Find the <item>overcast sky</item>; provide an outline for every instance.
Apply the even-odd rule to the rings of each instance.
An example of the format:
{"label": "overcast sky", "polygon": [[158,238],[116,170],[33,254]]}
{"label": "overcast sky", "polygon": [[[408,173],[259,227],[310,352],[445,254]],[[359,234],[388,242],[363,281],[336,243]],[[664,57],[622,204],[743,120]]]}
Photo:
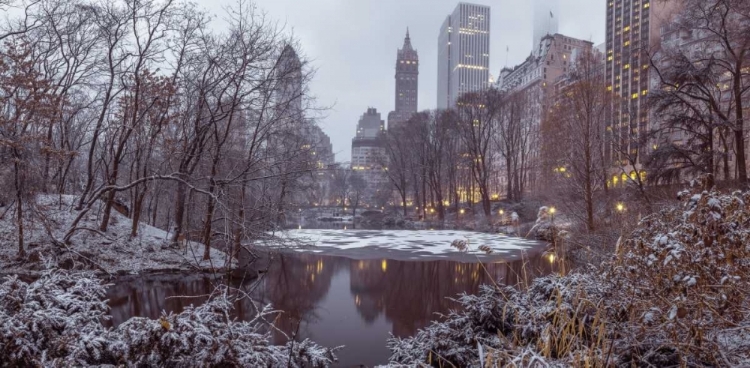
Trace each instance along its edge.
{"label": "overcast sky", "polygon": [[[256,4],[272,18],[284,24],[300,41],[302,48],[300,53],[310,60],[317,73],[310,87],[320,106],[333,106],[319,123],[331,138],[337,162],[350,160],[351,139],[355,134],[357,121],[369,106],[377,108],[384,121],[394,106],[394,70],[397,49],[402,46],[407,26],[409,27],[413,46],[418,50],[420,59],[419,94],[419,110],[436,108],[437,60],[437,38],[441,24],[459,2],[455,0],[255,0]],[[490,63],[492,76],[497,76],[502,67],[515,65],[523,61],[530,53],[532,46],[532,8],[530,0],[477,0],[472,2],[491,6],[491,44]],[[597,45],[604,41],[605,17],[605,0],[560,0],[559,31],[564,35],[593,41]],[[197,0],[199,4],[221,17],[222,7],[236,0]],[[511,50],[506,56],[506,46]]]}

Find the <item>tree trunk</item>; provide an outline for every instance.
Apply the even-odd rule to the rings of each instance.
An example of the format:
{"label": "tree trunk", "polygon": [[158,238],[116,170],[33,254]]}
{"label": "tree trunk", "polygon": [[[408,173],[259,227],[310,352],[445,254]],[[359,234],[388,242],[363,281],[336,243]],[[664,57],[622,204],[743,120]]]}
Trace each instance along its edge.
{"label": "tree trunk", "polygon": [[748,180],[745,151],[745,146],[743,108],[743,95],[741,87],[742,85],[743,72],[740,64],[735,74],[734,91],[736,119],[735,126],[736,155],[737,157],[736,164],[738,168],[738,175],[739,183],[744,187],[748,185]]}
{"label": "tree trunk", "polygon": [[17,225],[18,243],[19,257],[24,257],[26,256],[24,248],[24,233],[23,210],[22,191],[23,183],[22,185],[21,174],[22,176],[20,165],[18,162],[19,158],[17,157],[14,164],[15,174],[16,198]]}
{"label": "tree trunk", "polygon": [[[404,190],[400,191],[399,190],[402,199],[402,203],[403,215],[405,217],[408,215],[407,210],[407,193],[405,188]],[[406,186],[403,187],[406,188]]]}
{"label": "tree trunk", "polygon": [[511,160],[508,156],[508,158],[506,158],[506,178],[507,182],[506,191],[506,196],[509,201],[513,201],[514,197],[513,195],[512,174]]}
{"label": "tree trunk", "polygon": [[204,249],[203,260],[207,260],[210,259],[211,235],[212,229],[213,213],[215,209],[215,202],[212,196],[209,196],[208,201],[206,213],[206,220],[205,220],[202,239],[204,244]]}
{"label": "tree trunk", "polygon": [[187,190],[186,184],[182,182],[179,182],[177,188],[175,208],[175,221],[174,230],[172,234],[172,239],[170,239],[170,246],[177,248],[179,247],[178,240],[184,231],[183,226],[184,221],[185,205]]}
{"label": "tree trunk", "polygon": [[114,204],[116,193],[114,190],[110,190],[108,194],[103,213],[102,221],[99,230],[102,232],[106,232],[108,227],[109,222],[112,208]]}
{"label": "tree trunk", "polygon": [[145,188],[141,192],[137,194],[133,204],[133,207],[131,211],[132,224],[131,231],[131,236],[130,234],[131,239],[137,237],[138,230],[141,214],[143,202],[145,198],[146,192]]}
{"label": "tree trunk", "polygon": [[206,260],[210,259],[210,253],[211,239],[213,215],[215,210],[215,201],[213,195],[216,189],[216,183],[215,178],[217,174],[217,170],[219,157],[217,152],[217,156],[213,161],[211,169],[211,176],[209,182],[209,195],[206,213],[206,220],[204,224],[203,234],[204,252],[203,259]]}

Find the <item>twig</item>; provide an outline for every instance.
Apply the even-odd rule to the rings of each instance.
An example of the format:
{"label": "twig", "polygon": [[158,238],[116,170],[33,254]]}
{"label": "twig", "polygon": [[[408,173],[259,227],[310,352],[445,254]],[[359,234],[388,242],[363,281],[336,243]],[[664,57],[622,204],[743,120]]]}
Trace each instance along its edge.
{"label": "twig", "polygon": [[12,207],[15,203],[15,200],[13,200],[7,207],[5,211],[4,211],[2,215],[0,215],[0,220],[4,219],[4,218],[7,213]]}

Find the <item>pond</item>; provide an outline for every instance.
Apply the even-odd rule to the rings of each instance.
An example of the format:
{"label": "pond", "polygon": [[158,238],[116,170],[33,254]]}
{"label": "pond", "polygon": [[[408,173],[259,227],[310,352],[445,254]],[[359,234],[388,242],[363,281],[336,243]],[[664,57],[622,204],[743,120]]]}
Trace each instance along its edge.
{"label": "pond", "polygon": [[[543,244],[505,238],[493,246],[498,252],[491,255],[471,255],[455,253],[441,247],[441,251],[421,252],[416,249],[402,249],[398,246],[371,245],[383,241],[383,233],[376,236],[371,232],[335,233],[321,234],[306,232],[304,236],[316,236],[316,248],[278,253],[267,265],[267,271],[255,280],[224,279],[211,276],[155,275],[120,279],[108,290],[113,324],[117,325],[133,316],[158,317],[162,310],[178,312],[188,305],[202,303],[218,283],[228,283],[249,293],[257,301],[272,304],[275,309],[284,311],[277,320],[277,326],[288,335],[296,334],[298,339],[310,338],[325,346],[347,346],[338,353],[341,367],[369,366],[385,363],[390,355],[385,343],[390,334],[401,337],[410,336],[458,305],[449,299],[461,293],[477,293],[480,285],[492,283],[514,285],[528,282],[534,277],[556,271],[557,263],[553,256],[542,255]],[[424,232],[419,234],[397,233],[403,241],[417,239],[427,245],[439,241],[439,234]],[[256,310],[247,300],[236,304],[236,317],[243,319],[251,318]],[[274,336],[277,343],[285,343],[285,335],[277,331]],[[339,243],[326,243],[330,236],[337,238]],[[499,249],[506,244],[506,252]]]}

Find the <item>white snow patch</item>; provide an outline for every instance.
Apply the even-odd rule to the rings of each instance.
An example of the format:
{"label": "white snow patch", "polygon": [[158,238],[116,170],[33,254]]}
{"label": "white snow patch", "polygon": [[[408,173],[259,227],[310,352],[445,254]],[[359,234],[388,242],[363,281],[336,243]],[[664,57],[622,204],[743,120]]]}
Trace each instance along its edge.
{"label": "white snow patch", "polygon": [[[53,245],[45,227],[49,228],[51,233],[58,241],[62,240],[66,232],[79,213],[74,207],[78,200],[78,196],[68,195],[37,195],[35,206],[45,219],[35,216],[24,221],[25,229],[24,238],[27,253],[39,251],[42,257],[66,255],[76,255],[79,260],[81,254],[100,267],[94,267],[110,273],[120,272],[135,273],[152,270],[207,268],[223,268],[227,259],[225,252],[210,248],[210,259],[203,261],[204,245],[196,242],[190,242],[179,249],[167,248],[169,236],[168,232],[140,222],[136,238],[130,238],[132,220],[113,210],[105,237],[87,230],[79,230],[72,238],[69,250]],[[17,237],[14,216],[6,216],[0,222],[0,264],[5,272],[29,272],[28,265],[15,265]],[[103,202],[99,201],[77,226],[92,229],[97,229],[101,220],[100,213]]]}
{"label": "white snow patch", "polygon": [[[532,248],[540,243],[520,238],[515,238],[494,234],[447,230],[422,230],[418,231],[396,230],[291,230],[280,234],[283,239],[309,246],[331,247],[344,250],[371,247],[411,252],[424,252],[436,255],[459,252],[450,244],[455,240],[467,240],[469,244],[469,249],[468,253],[480,255],[486,253],[479,250],[479,246],[486,245],[490,247],[494,253],[501,253]],[[308,248],[299,248],[298,251],[308,251]]]}

